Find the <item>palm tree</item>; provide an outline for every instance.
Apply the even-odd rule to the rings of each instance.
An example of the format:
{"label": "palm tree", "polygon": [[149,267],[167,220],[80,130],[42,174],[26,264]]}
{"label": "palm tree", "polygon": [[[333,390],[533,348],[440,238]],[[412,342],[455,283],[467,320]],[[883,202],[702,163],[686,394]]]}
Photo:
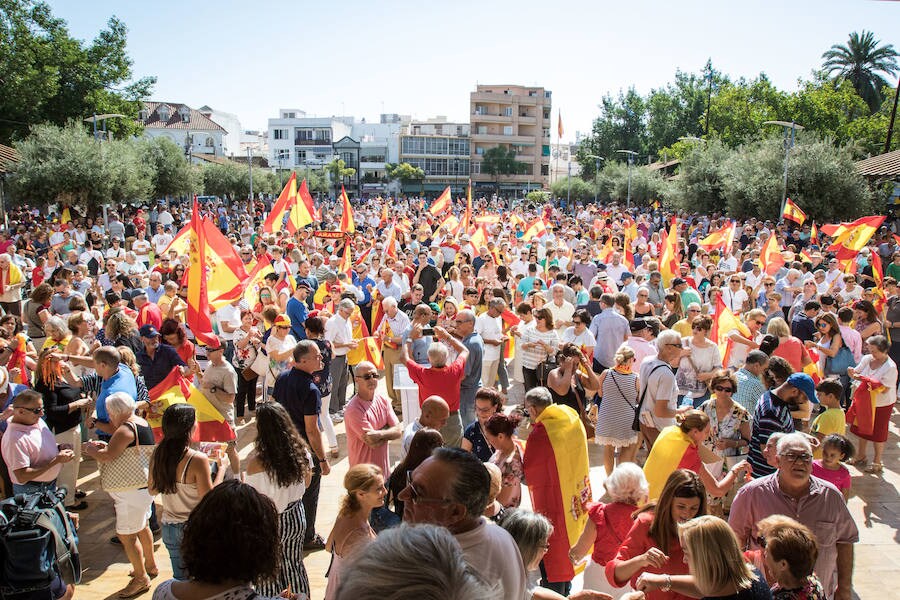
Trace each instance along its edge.
{"label": "palm tree", "polygon": [[882,88],[889,83],[878,73],[884,73],[893,77],[898,68],[897,59],[898,53],[891,44],[879,47],[880,41],[875,39],[873,33],[865,30],[861,34],[857,32],[851,33],[847,45],[836,44],[823,54],[823,68],[830,74],[837,72],[837,77],[849,80],[862,98],[866,101],[872,112],[878,110],[882,102]]}

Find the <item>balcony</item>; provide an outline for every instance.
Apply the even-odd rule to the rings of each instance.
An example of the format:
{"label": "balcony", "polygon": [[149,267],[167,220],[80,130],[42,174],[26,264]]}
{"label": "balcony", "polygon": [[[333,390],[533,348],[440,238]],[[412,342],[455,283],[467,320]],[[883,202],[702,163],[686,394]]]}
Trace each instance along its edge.
{"label": "balcony", "polygon": [[508,144],[535,144],[535,136],[528,136],[506,135],[495,133],[484,133],[486,134],[473,133],[472,136],[473,142],[478,143],[492,143],[490,142]]}
{"label": "balcony", "polygon": [[512,104],[514,96],[499,93],[475,92],[470,95],[470,101],[478,101],[490,103]]}
{"label": "balcony", "polygon": [[496,112],[490,113],[481,113],[473,112],[470,121],[472,123],[512,123],[514,117],[510,116],[501,115]]}
{"label": "balcony", "polygon": [[530,116],[524,116],[520,115],[517,120],[519,124],[524,125],[536,125],[537,121],[536,117]]}

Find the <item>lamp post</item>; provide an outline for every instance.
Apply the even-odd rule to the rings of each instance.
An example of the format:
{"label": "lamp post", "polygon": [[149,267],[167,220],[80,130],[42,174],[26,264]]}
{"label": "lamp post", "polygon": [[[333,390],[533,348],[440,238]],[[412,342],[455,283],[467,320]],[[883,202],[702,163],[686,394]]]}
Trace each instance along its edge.
{"label": "lamp post", "polygon": [[248,162],[249,176],[249,195],[252,203],[253,197],[253,186],[252,163],[252,159],[251,150],[248,146],[247,151]]}
{"label": "lamp post", "polygon": [[[114,113],[102,114],[100,115],[94,114],[90,117],[83,119],[83,122],[92,122],[93,137],[101,149],[101,161],[102,159],[102,147],[100,144],[100,137],[98,134],[101,132],[106,132],[106,128],[105,123],[107,119],[114,118],[125,118],[125,115]],[[102,208],[103,216],[104,226],[108,228],[108,213],[107,211],[108,205],[104,204]],[[0,207],[3,213],[4,223],[6,220],[5,207]],[[102,129],[98,132],[97,126],[99,121],[100,122]]]}
{"label": "lamp post", "polygon": [[458,185],[459,182],[460,174],[459,170],[460,160],[457,156],[457,158],[454,158],[454,179]]}
{"label": "lamp post", "polygon": [[591,154],[587,154],[586,157],[595,159],[595,191],[594,204],[597,205],[598,201],[598,188],[597,181],[599,173],[600,166],[600,162],[605,160],[604,158],[596,155]]}
{"label": "lamp post", "polygon": [[[765,121],[763,125],[776,125],[781,126],[784,130],[784,140],[785,154],[783,180],[783,195],[779,214],[783,214],[786,201],[787,186],[789,165],[789,158],[791,149],[795,142],[797,130],[803,130],[804,127],[793,122],[779,121]],[[790,135],[787,134],[790,130]]]}
{"label": "lamp post", "polygon": [[616,153],[626,154],[628,158],[628,179],[627,188],[626,209],[630,209],[630,197],[631,191],[632,173],[632,169],[634,161],[634,157],[638,155],[638,153],[634,151],[628,150],[617,150]]}

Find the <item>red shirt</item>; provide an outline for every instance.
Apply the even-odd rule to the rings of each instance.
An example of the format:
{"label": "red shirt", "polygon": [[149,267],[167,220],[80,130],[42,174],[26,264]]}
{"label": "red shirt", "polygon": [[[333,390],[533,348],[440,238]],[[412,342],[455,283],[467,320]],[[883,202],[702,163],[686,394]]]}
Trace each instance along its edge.
{"label": "red shirt", "polygon": [[184,343],[175,348],[177,353],[185,363],[189,363],[190,360],[194,358],[195,352],[195,347],[193,343],[186,338],[184,341]]}
{"label": "red shirt", "polygon": [[592,559],[596,564],[603,566],[610,560],[614,558],[619,547],[626,538],[634,523],[632,513],[636,510],[636,506],[620,502],[604,503],[597,502],[589,505],[588,510],[588,517],[595,525],[597,529],[593,548]]}
{"label": "red shirt", "polygon": [[796,372],[802,372],[803,366],[803,359],[804,355],[808,356],[809,354],[803,343],[796,337],[791,336],[783,341],[782,340],[771,356],[777,356],[786,360]]}
{"label": "red shirt", "polygon": [[[626,583],[615,580],[615,567],[624,562],[644,553],[652,547],[658,547],[657,543],[649,536],[649,530],[654,516],[653,512],[643,512],[636,518],[632,527],[627,536],[618,549],[614,558],[608,561],[605,568],[607,578],[609,582],[619,584]],[[673,535],[667,553],[669,560],[660,568],[647,567],[638,571],[630,580],[633,587],[639,575],[644,572],[675,575],[687,575],[689,571],[677,535]],[[688,600],[688,597],[674,592],[663,592],[659,590],[645,592],[646,600]]]}
{"label": "red shirt", "polygon": [[161,312],[158,306],[150,302],[142,306],[138,313],[137,320],[136,319],[139,328],[145,324],[151,324],[158,330],[161,328],[162,320]]}
{"label": "red shirt", "polygon": [[406,364],[410,377],[419,387],[419,401],[420,407],[429,396],[436,395],[444,399],[447,403],[451,412],[459,412],[460,398],[460,385],[464,374],[466,362],[465,358],[461,356],[448,366],[437,368],[425,366],[409,360]]}

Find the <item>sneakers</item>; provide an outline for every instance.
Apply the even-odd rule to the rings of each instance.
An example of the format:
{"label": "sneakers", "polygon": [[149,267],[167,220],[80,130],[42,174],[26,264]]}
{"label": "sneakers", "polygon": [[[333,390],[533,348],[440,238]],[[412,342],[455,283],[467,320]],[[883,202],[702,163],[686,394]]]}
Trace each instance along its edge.
{"label": "sneakers", "polygon": [[338,411],[340,412],[330,414],[330,418],[331,418],[333,424],[337,424],[342,423],[344,419],[343,416],[342,411]]}
{"label": "sneakers", "polygon": [[313,551],[324,550],[326,545],[325,540],[321,536],[317,534],[311,539],[305,542],[304,541],[303,549],[306,551]]}

